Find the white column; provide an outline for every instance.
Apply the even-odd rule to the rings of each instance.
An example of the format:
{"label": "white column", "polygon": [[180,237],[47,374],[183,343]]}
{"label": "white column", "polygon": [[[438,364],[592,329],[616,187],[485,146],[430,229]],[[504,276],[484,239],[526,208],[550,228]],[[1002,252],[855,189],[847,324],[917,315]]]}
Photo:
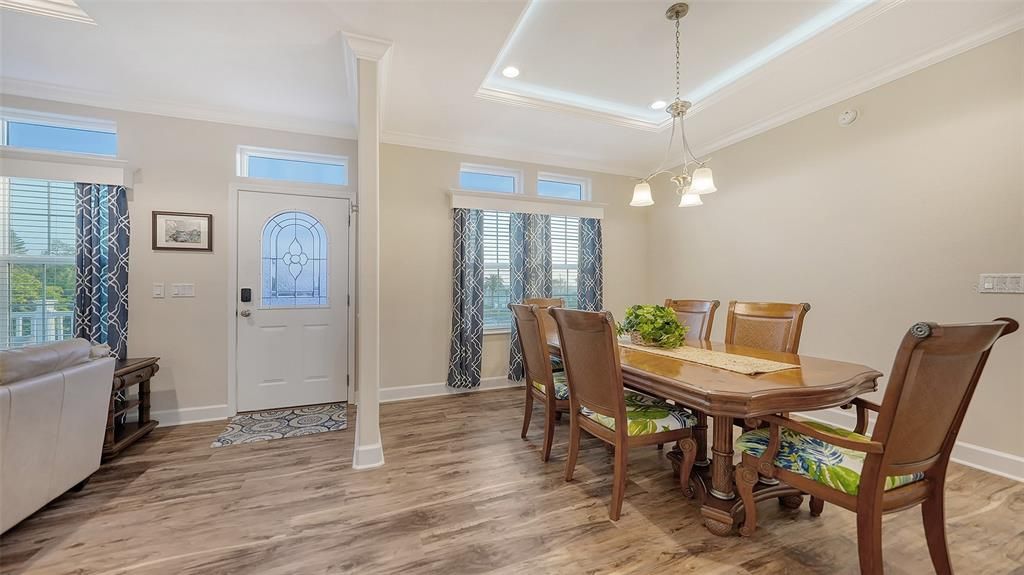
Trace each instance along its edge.
{"label": "white column", "polygon": [[358,90],[357,260],[356,323],[356,370],[357,402],[353,469],[365,469],[384,465],[384,456],[379,423],[380,353],[380,274],[379,177],[381,106],[381,82],[384,60],[391,46],[390,42],[346,33],[345,38],[356,58]]}

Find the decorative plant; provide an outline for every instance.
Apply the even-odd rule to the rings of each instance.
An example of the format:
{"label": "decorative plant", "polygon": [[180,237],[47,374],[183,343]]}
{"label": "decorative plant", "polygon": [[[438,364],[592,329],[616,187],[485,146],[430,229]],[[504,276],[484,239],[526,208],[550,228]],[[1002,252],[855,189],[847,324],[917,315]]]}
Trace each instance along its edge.
{"label": "decorative plant", "polygon": [[624,321],[617,325],[618,334],[629,334],[636,344],[638,339],[645,345],[667,348],[674,348],[682,346],[689,327],[681,324],[672,310],[663,306],[655,305],[634,305],[627,310]]}

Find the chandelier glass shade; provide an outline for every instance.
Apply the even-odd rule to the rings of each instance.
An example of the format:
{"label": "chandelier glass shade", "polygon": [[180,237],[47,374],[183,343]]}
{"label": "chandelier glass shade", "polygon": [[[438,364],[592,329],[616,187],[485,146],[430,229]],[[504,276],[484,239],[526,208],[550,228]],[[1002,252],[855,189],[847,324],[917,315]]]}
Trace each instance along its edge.
{"label": "chandelier glass shade", "polygon": [[652,205],[654,202],[652,196],[650,184],[645,181],[640,181],[634,188],[633,196],[629,206],[640,207]]}
{"label": "chandelier glass shade", "polygon": [[[690,207],[703,205],[700,196],[717,191],[711,168],[706,165],[709,159],[698,160],[691,150],[685,134],[684,117],[691,106],[690,102],[682,100],[680,96],[680,20],[688,13],[689,7],[685,2],[671,5],[666,12],[666,18],[675,23],[675,99],[665,108],[672,118],[671,134],[665,157],[659,168],[639,181],[634,188],[631,206],[648,206],[654,204],[650,182],[654,178],[663,174],[669,175],[669,179],[675,186],[676,193],[680,195],[679,207]],[[679,143],[678,155],[672,155],[678,133]],[[673,165],[678,165],[678,173],[668,168]]]}

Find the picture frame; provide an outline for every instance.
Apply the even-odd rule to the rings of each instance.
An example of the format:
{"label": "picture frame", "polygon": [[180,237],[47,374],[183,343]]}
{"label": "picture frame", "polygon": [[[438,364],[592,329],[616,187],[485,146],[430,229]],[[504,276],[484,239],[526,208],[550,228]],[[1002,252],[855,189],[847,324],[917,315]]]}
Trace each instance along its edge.
{"label": "picture frame", "polygon": [[213,235],[212,214],[162,211],[152,211],[152,250],[157,251],[180,251],[213,252]]}

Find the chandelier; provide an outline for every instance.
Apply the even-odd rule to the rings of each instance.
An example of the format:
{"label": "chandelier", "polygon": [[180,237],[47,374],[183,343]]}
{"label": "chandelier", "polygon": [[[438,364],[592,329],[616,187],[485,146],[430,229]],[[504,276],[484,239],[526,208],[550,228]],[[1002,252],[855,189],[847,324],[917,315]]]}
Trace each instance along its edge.
{"label": "chandelier", "polygon": [[[712,169],[706,166],[707,160],[701,161],[696,158],[690,149],[683,125],[684,117],[692,103],[680,99],[680,20],[688,13],[689,7],[687,3],[675,3],[666,10],[666,18],[675,22],[675,100],[665,108],[672,118],[672,129],[668,146],[664,160],[657,170],[640,180],[635,187],[630,205],[636,207],[653,205],[650,181],[661,174],[670,174],[670,180],[676,187],[676,192],[680,197],[679,207],[690,207],[702,205],[701,195],[707,194],[717,191],[713,181]],[[676,137],[677,128],[679,133],[681,161],[679,163],[679,173],[674,172],[669,168]]]}

